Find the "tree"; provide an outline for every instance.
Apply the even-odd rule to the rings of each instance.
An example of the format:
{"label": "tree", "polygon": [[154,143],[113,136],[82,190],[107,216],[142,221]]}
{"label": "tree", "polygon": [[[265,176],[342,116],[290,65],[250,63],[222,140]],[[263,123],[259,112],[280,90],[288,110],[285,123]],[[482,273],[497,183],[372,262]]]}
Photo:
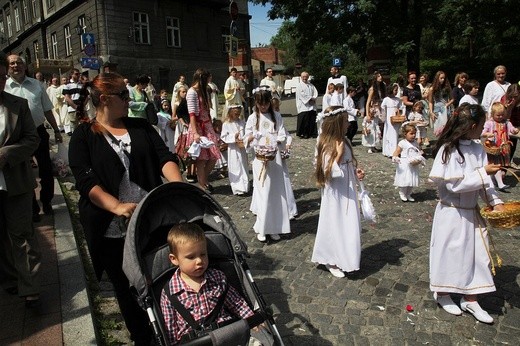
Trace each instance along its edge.
{"label": "tree", "polygon": [[[518,78],[520,71],[515,71],[520,50],[520,43],[518,39],[520,32],[520,23],[517,19],[517,1],[507,0],[441,0],[435,1],[413,0],[251,0],[258,4],[270,3],[272,7],[269,13],[270,19],[278,18],[291,19],[294,24],[293,34],[297,39],[294,44],[294,49],[303,61],[316,44],[328,44],[335,49],[346,49],[345,54],[365,57],[367,48],[376,45],[389,45],[394,57],[394,65],[406,60],[406,67],[410,70],[420,71],[421,61],[429,60],[429,66],[444,65],[454,70],[472,66],[476,76],[484,69],[489,75],[490,65],[504,64],[509,67],[508,78]],[[323,51],[324,58],[330,58]]]}

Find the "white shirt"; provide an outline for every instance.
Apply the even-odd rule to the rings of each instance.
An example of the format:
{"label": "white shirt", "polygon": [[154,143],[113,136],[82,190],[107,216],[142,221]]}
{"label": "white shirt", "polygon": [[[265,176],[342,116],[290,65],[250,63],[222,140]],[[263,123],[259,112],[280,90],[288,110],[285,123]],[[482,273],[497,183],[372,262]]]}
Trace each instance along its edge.
{"label": "white shirt", "polygon": [[359,110],[355,108],[355,104],[352,98],[348,95],[347,96],[343,101],[343,106],[346,110],[348,115],[348,121],[356,121]]}
{"label": "white shirt", "polygon": [[510,82],[504,82],[504,84],[501,84],[494,80],[486,85],[483,96],[482,102],[481,104],[485,111],[489,114],[491,113],[491,107],[494,102],[499,102],[502,96],[506,93],[507,89],[510,85]]}
{"label": "white shirt", "polygon": [[277,87],[276,82],[274,82],[273,78],[268,77],[264,77],[266,78],[262,79],[259,85],[260,86],[261,86],[265,85],[270,87],[272,93],[277,93]]}
{"label": "white shirt", "polygon": [[309,83],[299,82],[296,88],[296,102],[297,112],[299,113],[307,111],[315,110],[316,108],[315,103],[308,103],[312,100],[315,100],[318,96],[318,92],[313,84]]}
{"label": "white shirt", "polygon": [[[333,83],[335,85],[340,83],[344,85],[343,97],[346,97],[346,92],[348,85],[348,81],[346,76],[342,75],[336,78],[332,77],[329,77],[326,86],[327,86],[326,89],[330,83]],[[327,93],[327,89],[325,91],[325,93]]]}
{"label": "white shirt", "polygon": [[32,117],[36,127],[41,125],[45,122],[45,117],[44,113],[53,109],[53,105],[46,92],[42,87],[39,81],[30,77],[25,77],[21,84],[12,78],[9,78],[6,82],[5,91],[13,95],[21,97],[27,100]]}
{"label": "white shirt", "polygon": [[478,99],[474,96],[467,94],[460,99],[459,104],[459,105],[463,105],[461,104],[465,103],[478,105]]}

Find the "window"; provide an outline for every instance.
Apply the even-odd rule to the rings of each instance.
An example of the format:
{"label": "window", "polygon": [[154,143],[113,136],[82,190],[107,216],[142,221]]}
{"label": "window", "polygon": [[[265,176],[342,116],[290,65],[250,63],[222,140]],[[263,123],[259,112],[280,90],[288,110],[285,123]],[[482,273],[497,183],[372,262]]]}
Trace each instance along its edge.
{"label": "window", "polygon": [[6,14],[7,29],[8,37],[12,37],[13,33],[12,23],[11,16],[10,14]]}
{"label": "window", "polygon": [[27,1],[29,0],[22,0],[22,8],[24,19],[24,24],[28,24],[30,21],[30,15],[29,10],[27,5]]}
{"label": "window", "polygon": [[71,56],[72,54],[71,34],[70,29],[70,25],[66,25],[64,28],[65,47],[65,52],[66,56]]}
{"label": "window", "polygon": [[178,18],[172,17],[166,17],[166,21],[167,41],[167,46],[170,47],[181,47],[180,36],[180,22]]}
{"label": "window", "polygon": [[47,0],[47,8],[49,9],[53,7],[54,5],[54,0]]}
{"label": "window", "polygon": [[[84,15],[82,15],[78,17],[78,24],[81,28],[79,35],[86,33],[87,26],[86,25],[86,20]],[[82,36],[80,36],[80,42],[81,48],[82,50],[85,46],[85,44],[83,41]]]}
{"label": "window", "polygon": [[14,10],[15,26],[16,32],[20,31],[21,29],[20,15],[19,8],[17,7],[15,7]]}
{"label": "window", "polygon": [[149,28],[148,15],[145,13],[137,12],[133,12],[134,34],[134,42],[140,44],[150,44]]}
{"label": "window", "polygon": [[40,54],[39,51],[39,44],[37,40],[33,42],[33,47],[35,59],[39,59]]}
{"label": "window", "polygon": [[52,54],[53,55],[51,55],[53,59],[58,59],[58,44],[56,31],[51,34],[51,36]]}
{"label": "window", "polygon": [[38,4],[38,0],[31,0],[32,2],[32,6],[33,18],[39,18]]}

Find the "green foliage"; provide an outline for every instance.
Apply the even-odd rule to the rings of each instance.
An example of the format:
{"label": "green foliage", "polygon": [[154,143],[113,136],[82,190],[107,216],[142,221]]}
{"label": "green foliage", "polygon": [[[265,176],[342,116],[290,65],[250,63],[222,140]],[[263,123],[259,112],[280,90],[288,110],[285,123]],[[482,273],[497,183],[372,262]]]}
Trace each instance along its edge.
{"label": "green foliage", "polygon": [[516,67],[520,49],[518,38],[520,31],[520,24],[517,19],[518,2],[509,0],[440,0],[436,1],[418,0],[315,0],[304,1],[294,0],[251,0],[255,3],[271,4],[272,8],[269,13],[270,18],[283,18],[290,21],[283,34],[271,43],[276,44],[283,44],[287,53],[286,58],[291,63],[302,62],[316,75],[326,75],[332,55],[343,57],[348,74],[351,69],[349,64],[363,61],[368,47],[375,45],[385,45],[391,47],[393,57],[391,62],[392,68],[422,70],[432,73],[441,68],[449,74],[462,70],[473,72],[472,77],[487,79],[491,77],[490,72],[496,64],[505,64],[508,68],[508,79],[512,80],[520,77],[520,69]]}

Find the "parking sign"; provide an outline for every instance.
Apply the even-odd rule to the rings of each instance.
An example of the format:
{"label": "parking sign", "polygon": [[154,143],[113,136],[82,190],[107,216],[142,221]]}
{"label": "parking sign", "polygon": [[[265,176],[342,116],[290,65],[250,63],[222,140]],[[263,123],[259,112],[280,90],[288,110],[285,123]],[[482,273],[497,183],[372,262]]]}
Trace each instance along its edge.
{"label": "parking sign", "polygon": [[341,67],[341,59],[339,58],[333,58],[332,66],[337,67]]}

